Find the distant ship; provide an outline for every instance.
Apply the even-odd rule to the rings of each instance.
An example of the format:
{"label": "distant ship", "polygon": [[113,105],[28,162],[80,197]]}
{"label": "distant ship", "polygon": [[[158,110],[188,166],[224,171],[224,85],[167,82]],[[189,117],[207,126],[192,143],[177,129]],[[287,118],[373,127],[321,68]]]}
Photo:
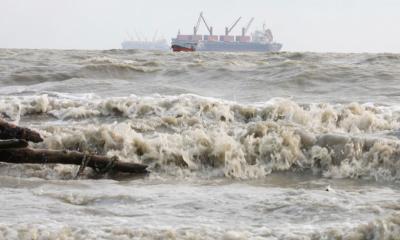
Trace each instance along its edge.
{"label": "distant ship", "polygon": [[140,41],[128,40],[121,43],[123,49],[130,49],[147,50],[151,50],[166,51],[170,50],[170,48],[167,44],[165,40],[153,41]]}
{"label": "distant ship", "polygon": [[[194,30],[193,35],[182,35],[179,30],[177,38],[172,38],[171,47],[174,52],[187,51],[211,51],[234,52],[277,52],[282,48],[282,44],[274,42],[272,33],[270,29],[266,29],[265,24],[263,25],[263,29],[256,31],[250,36],[246,35],[254,19],[253,17],[248,23],[247,26],[242,28],[242,34],[238,36],[229,35],[233,29],[241,19],[240,16],[229,29],[227,26],[225,29],[225,35],[213,35],[213,27],[208,25],[201,12]],[[201,20],[203,21],[210,35],[197,35]]]}
{"label": "distant ship", "polygon": [[144,40],[144,41],[139,38],[139,36],[137,36],[138,40],[135,40],[130,37],[132,39],[124,41],[121,44],[123,49],[128,49],[147,50],[170,51],[170,47],[167,43],[165,39],[156,39],[157,31],[154,36],[152,41]]}

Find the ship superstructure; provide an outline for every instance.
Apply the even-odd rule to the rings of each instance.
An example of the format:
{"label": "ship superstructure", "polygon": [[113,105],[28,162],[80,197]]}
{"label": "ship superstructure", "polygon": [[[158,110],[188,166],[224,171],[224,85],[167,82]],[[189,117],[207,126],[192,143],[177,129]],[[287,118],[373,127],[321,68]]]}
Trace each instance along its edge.
{"label": "ship superstructure", "polygon": [[[278,51],[282,48],[282,44],[274,42],[272,33],[270,29],[267,30],[264,23],[262,30],[255,31],[251,36],[247,34],[251,25],[254,20],[252,17],[246,26],[242,28],[241,35],[234,36],[230,34],[232,31],[242,18],[240,17],[229,27],[225,27],[225,35],[214,35],[213,31],[213,27],[208,25],[202,13],[201,12],[195,26],[194,27],[192,35],[182,35],[179,30],[177,37],[172,39],[171,46],[173,50],[177,52],[182,51],[213,51],[236,52],[274,52]],[[198,32],[201,21],[203,22],[208,31],[209,35],[199,35]]]}

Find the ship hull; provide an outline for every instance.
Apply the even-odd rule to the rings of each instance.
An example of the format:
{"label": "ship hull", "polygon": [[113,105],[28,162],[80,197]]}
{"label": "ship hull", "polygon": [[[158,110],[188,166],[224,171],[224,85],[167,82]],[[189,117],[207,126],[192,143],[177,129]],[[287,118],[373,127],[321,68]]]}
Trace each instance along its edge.
{"label": "ship hull", "polygon": [[175,44],[171,46],[172,50],[175,52],[191,52],[195,51],[195,49],[186,47],[179,45]]}
{"label": "ship hull", "polygon": [[176,39],[172,39],[172,43],[171,47],[174,52],[189,52],[196,51],[196,46],[197,48],[198,43],[193,41],[185,41]]}
{"label": "ship hull", "polygon": [[281,50],[283,44],[277,43],[269,43],[247,42],[233,42],[211,41],[207,41],[189,42],[181,41],[174,39],[172,41],[172,49],[174,52],[187,51],[225,52],[277,52]]}
{"label": "ship hull", "polygon": [[196,51],[202,51],[223,52],[279,52],[282,47],[282,45],[278,43],[266,43],[244,42],[213,42],[210,41],[206,42],[199,42],[198,47],[197,45]]}

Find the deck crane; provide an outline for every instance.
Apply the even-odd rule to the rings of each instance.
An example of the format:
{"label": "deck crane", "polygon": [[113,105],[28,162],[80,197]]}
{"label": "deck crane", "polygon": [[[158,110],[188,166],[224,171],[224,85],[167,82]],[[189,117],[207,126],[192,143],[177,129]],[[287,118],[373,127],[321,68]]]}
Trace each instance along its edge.
{"label": "deck crane", "polygon": [[128,38],[131,42],[133,39],[133,38],[127,30],[126,33],[128,37]]}
{"label": "deck crane", "polygon": [[245,28],[242,28],[242,36],[245,36],[247,33],[251,25],[254,20],[254,16],[253,19],[252,17],[248,23]]}
{"label": "deck crane", "polygon": [[201,12],[200,16],[204,23],[206,27],[209,32],[209,35],[212,36],[213,34],[213,27],[208,25],[204,17],[203,18],[203,14]]}
{"label": "deck crane", "polygon": [[135,34],[137,38],[138,41],[142,41],[141,37],[140,36],[136,30],[135,29]]}
{"label": "deck crane", "polygon": [[157,33],[158,35],[158,30],[156,30],[153,36],[152,41],[155,42],[156,41]]}
{"label": "deck crane", "polygon": [[228,30],[228,27],[225,28],[225,35],[228,36],[229,34],[241,19],[241,17],[239,17],[232,25]]}
{"label": "deck crane", "polygon": [[203,17],[202,16],[203,13],[201,12],[196,24],[196,26],[194,26],[194,35],[198,35],[197,34],[200,24],[200,22]]}

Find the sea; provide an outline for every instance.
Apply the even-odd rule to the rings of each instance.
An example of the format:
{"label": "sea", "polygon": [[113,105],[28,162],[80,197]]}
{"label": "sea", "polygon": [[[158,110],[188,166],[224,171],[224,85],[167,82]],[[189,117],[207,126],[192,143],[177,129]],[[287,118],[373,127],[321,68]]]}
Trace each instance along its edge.
{"label": "sea", "polygon": [[122,161],[146,164],[150,173],[146,175],[125,174],[112,172],[100,175],[89,168],[77,179],[78,166],[68,165],[0,164],[0,239],[214,239],[231,240],[254,239],[351,239],[392,240],[400,238],[400,54],[282,52],[276,53],[224,53],[202,52],[181,53],[129,50],[48,50],[0,49],[0,113],[3,120],[38,131],[45,140],[41,143],[30,143],[31,148],[67,150],[117,157]]}

